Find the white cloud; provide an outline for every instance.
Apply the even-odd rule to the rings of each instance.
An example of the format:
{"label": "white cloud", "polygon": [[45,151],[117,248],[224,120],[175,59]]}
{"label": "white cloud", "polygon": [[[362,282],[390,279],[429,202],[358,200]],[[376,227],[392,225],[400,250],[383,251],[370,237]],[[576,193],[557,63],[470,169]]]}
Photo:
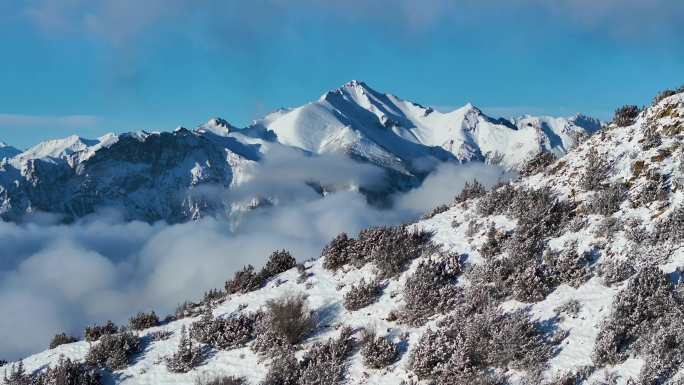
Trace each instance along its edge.
{"label": "white cloud", "polygon": [[98,117],[90,115],[75,115],[53,116],[26,115],[22,114],[16,114],[0,113],[0,127],[9,129],[14,128],[38,127],[51,128],[72,128],[91,127],[96,125],[101,121]]}
{"label": "white cloud", "polygon": [[43,349],[54,334],[62,331],[80,336],[85,325],[110,319],[120,323],[136,312],[154,309],[161,314],[171,312],[180,302],[199,298],[208,289],[219,287],[238,269],[247,264],[261,266],[272,250],[286,248],[299,260],[318,257],[323,246],[341,232],[355,233],[368,226],[399,223],[409,220],[456,195],[466,179],[476,178],[491,184],[501,175],[500,170],[485,166],[442,166],[422,187],[397,198],[397,207],[392,210],[380,210],[368,205],[364,196],[355,191],[342,191],[322,197],[301,182],[318,178],[332,185],[360,182],[380,177],[377,169],[334,156],[309,158],[297,151],[287,150],[264,162],[264,171],[235,193],[237,197],[247,197],[251,194],[274,197],[280,204],[249,211],[238,223],[209,218],[194,222],[174,225],[125,222],[116,213],[104,212],[84,218],[70,225],[61,225],[46,217],[22,224],[0,222],[0,307],[6,315],[0,318],[0,358],[14,359]]}

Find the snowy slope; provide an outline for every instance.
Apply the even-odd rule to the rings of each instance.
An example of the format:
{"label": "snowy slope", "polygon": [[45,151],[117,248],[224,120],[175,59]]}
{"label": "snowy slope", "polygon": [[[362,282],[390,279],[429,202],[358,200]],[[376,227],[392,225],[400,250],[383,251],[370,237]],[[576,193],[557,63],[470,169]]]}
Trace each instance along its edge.
{"label": "snowy slope", "polygon": [[[546,364],[543,377],[550,380],[561,374],[586,371],[588,377],[551,383],[578,383],[593,384],[613,375],[616,384],[626,384],[629,379],[638,377],[647,358],[631,352],[628,358],[614,365],[591,367],[595,341],[604,321],[611,315],[616,295],[626,289],[631,279],[610,286],[599,272],[603,266],[618,260],[628,260],[638,271],[651,264],[678,279],[684,260],[684,239],[664,240],[647,250],[646,242],[635,242],[628,235],[632,221],[639,220],[641,228],[651,231],[666,220],[671,213],[684,207],[684,155],[681,143],[684,132],[684,94],[678,94],[641,113],[632,126],[624,127],[609,126],[573,150],[565,157],[514,183],[515,188],[548,188],[563,201],[576,203],[575,218],[557,235],[545,240],[545,251],[557,250],[574,251],[595,256],[589,266],[590,277],[575,287],[564,282],[539,301],[523,303],[508,297],[498,305],[506,311],[527,307],[532,318],[565,334],[556,347],[556,353]],[[324,269],[320,258],[306,263],[309,278],[298,284],[295,268],[273,279],[263,288],[246,294],[229,296],[212,311],[215,316],[228,316],[240,311],[246,304],[245,312],[257,310],[269,299],[292,293],[303,292],[308,294],[311,307],[324,318],[316,333],[304,343],[304,349],[337,333],[336,326],[370,327],[398,342],[408,332],[407,346],[399,361],[383,369],[370,369],[364,366],[357,351],[349,360],[346,384],[395,384],[416,379],[410,370],[409,357],[426,328],[436,328],[440,314],[421,327],[413,327],[389,319],[389,312],[400,308],[404,302],[402,287],[422,259],[444,257],[443,252],[413,260],[410,268],[397,278],[386,280],[387,286],[376,303],[357,311],[346,311],[342,305],[343,297],[352,283],[378,275],[372,263],[359,268],[348,266],[336,273]],[[139,333],[143,336],[160,329],[172,331],[174,335],[167,341],[150,341],[127,369],[106,375],[113,384],[189,384],[202,374],[227,374],[246,376],[250,384],[258,384],[268,370],[269,360],[258,357],[249,347],[215,352],[200,366],[185,374],[168,373],[162,359],[175,351],[181,326],[188,325],[198,318],[186,318]],[[413,224],[412,228],[433,231],[433,242],[450,255],[463,255],[467,266],[482,266],[488,258],[481,251],[491,224],[500,234],[516,232],[518,223],[508,215],[482,215],[477,205],[485,196],[458,203],[428,219]],[[604,183],[627,182],[627,193],[614,213],[609,215],[591,213],[587,204],[597,192],[582,188],[582,179],[594,150],[609,166]],[[22,361],[29,370],[39,370],[55,362],[61,353],[76,360],[83,359],[88,349],[88,343],[76,342],[31,356]],[[655,172],[668,176],[672,187],[654,201],[641,201]],[[557,308],[570,300],[576,300],[580,306],[576,316],[560,315]],[[522,372],[509,368],[505,373],[511,383],[519,383]],[[614,220],[620,225],[611,234],[601,229]],[[647,136],[647,126],[655,129],[657,140]],[[673,372],[681,377],[683,369],[680,362]],[[469,285],[468,281],[459,279],[459,285]]]}

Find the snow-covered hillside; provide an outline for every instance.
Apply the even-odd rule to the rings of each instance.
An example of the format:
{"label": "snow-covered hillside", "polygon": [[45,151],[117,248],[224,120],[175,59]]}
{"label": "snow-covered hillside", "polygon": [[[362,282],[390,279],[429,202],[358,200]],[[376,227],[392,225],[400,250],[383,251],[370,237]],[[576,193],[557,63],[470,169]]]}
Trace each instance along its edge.
{"label": "snow-covered hillside", "polygon": [[[357,164],[369,164],[383,170],[385,178],[376,178],[364,185],[335,183],[335,188],[358,189],[376,201],[390,193],[415,187],[441,163],[479,161],[499,164],[510,169],[519,169],[527,161],[543,151],[562,156],[582,138],[594,132],[601,125],[597,120],[577,115],[571,118],[525,117],[513,122],[488,117],[471,104],[446,114],[375,91],[362,82],[354,81],[327,93],[317,101],[291,110],[279,110],[245,128],[236,128],[223,119],[215,117],[194,130],[180,128],[173,132],[111,134],[92,140],[75,136],[42,142],[19,154],[8,146],[0,149],[0,194],[0,218],[16,221],[28,214],[39,212],[53,213],[70,220],[110,207],[122,212],[125,218],[152,221],[180,222],[208,215],[229,215],[244,204],[225,198],[227,192],[240,185],[264,168],[263,164],[284,151],[298,151],[304,156],[345,156]],[[320,177],[313,175],[307,183],[319,191],[327,189]],[[253,200],[262,201],[264,197],[254,195]]]}
{"label": "snow-covered hillside", "polygon": [[[142,349],[132,354],[125,368],[113,371],[101,370],[107,384],[190,384],[200,376],[241,375],[249,384],[462,384],[652,384],[677,383],[684,375],[682,272],[684,264],[684,146],[684,92],[666,98],[635,116],[626,114],[621,125],[609,125],[558,160],[541,157],[530,175],[486,193],[476,185],[469,185],[454,203],[409,226],[407,232],[386,229],[364,232],[355,240],[340,236],[322,252],[322,257],[269,278],[260,288],[248,269],[225,286],[234,293],[214,292],[198,305],[186,307],[186,318],[171,318],[161,325],[134,333],[142,338]],[[252,329],[237,347],[219,348],[205,343],[203,356],[183,373],[170,373],[165,359],[176,352],[183,327],[197,328],[207,307],[216,318],[269,323],[268,300],[304,293],[317,321],[315,329],[292,348],[265,354],[258,346],[266,337]],[[78,341],[28,357],[22,362],[29,372],[44,370],[62,355],[81,362],[98,343]],[[372,330],[396,346],[380,369],[368,364],[369,347],[362,337],[361,328]],[[352,326],[352,350],[335,350],[342,342],[321,343],[345,334],[343,326]],[[350,292],[372,300],[365,306],[349,306]],[[436,248],[429,247],[410,232],[428,231]],[[362,295],[358,289],[361,280],[375,282],[372,290]],[[288,382],[272,380],[284,371],[292,375]],[[264,318],[238,317],[265,310]],[[318,382],[311,379],[311,371],[319,370]],[[220,337],[236,337],[233,328]],[[168,339],[161,338],[160,330],[171,333]],[[292,140],[302,139],[293,133]]]}

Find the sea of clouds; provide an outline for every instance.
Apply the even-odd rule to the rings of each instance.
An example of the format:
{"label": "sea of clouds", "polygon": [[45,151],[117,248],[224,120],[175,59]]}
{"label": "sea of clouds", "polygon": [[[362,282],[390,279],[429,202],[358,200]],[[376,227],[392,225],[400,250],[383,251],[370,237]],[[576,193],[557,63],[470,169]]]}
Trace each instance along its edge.
{"label": "sea of clouds", "polygon": [[481,164],[461,165],[443,164],[427,177],[421,187],[392,197],[394,203],[392,209],[380,209],[367,203],[366,197],[352,189],[320,196],[301,181],[316,179],[335,184],[336,175],[346,184],[356,171],[360,179],[378,177],[375,171],[360,167],[350,168],[335,160],[321,158],[300,160],[299,164],[290,156],[277,157],[247,184],[230,193],[243,197],[253,193],[276,197],[277,204],[253,210],[236,220],[208,218],[182,224],[150,223],[124,220],[116,211],[102,211],[69,224],[62,224],[46,215],[23,223],[0,222],[0,322],[0,358],[12,360],[46,349],[51,337],[62,331],[81,337],[85,325],[111,320],[123,324],[134,312],[154,310],[161,315],[171,313],[184,300],[198,300],[207,289],[223,286],[236,270],[248,263],[260,267],[272,251],[286,248],[300,261],[318,257],[323,246],[342,231],[353,234],[368,226],[399,223],[414,220],[437,205],[448,202],[462,189],[465,182],[476,178],[488,186],[506,177],[500,168]]}

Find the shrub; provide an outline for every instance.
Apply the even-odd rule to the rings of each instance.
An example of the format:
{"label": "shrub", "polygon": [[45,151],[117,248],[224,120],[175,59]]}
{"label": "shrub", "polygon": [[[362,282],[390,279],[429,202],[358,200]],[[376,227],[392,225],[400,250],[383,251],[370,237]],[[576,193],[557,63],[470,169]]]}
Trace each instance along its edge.
{"label": "shrub", "polygon": [[434,208],[429,212],[422,217],[423,220],[432,218],[437,215],[442,213],[448,211],[450,207],[445,204],[441,204],[443,205],[439,205]]}
{"label": "shrub", "polygon": [[478,203],[477,208],[479,214],[485,216],[503,214],[507,213],[508,205],[516,194],[516,189],[509,183],[505,183],[494,188],[480,199]]}
{"label": "shrub", "polygon": [[117,370],[125,368],[128,364],[131,356],[140,350],[140,342],[138,337],[129,331],[126,331],[115,334],[105,334],[99,340],[99,342],[91,346],[85,358],[86,362],[92,365],[106,368],[112,370]]}
{"label": "shrub", "polygon": [[642,269],[633,277],[626,288],[619,293],[614,300],[612,313],[602,326],[597,337],[593,354],[593,361],[599,365],[609,364],[613,365],[624,361],[632,350],[637,342],[642,343],[653,329],[655,323],[660,319],[677,318],[666,316],[673,313],[679,314],[684,308],[680,299],[668,277],[661,272],[658,268],[649,266]]}
{"label": "shrub", "polygon": [[549,250],[544,256],[544,263],[548,268],[549,276],[554,288],[564,283],[576,288],[580,286],[591,278],[592,274],[590,266],[594,261],[590,253],[578,253],[576,244],[574,242],[561,251]]}
{"label": "shrub", "polygon": [[191,338],[189,338],[186,332],[185,326],[183,325],[180,332],[180,338],[177,351],[170,356],[166,358],[166,367],[170,372],[179,373],[184,373],[188,372],[200,364],[202,360],[202,352],[199,346],[193,345]]}
{"label": "shrub", "polygon": [[36,376],[35,380],[31,384],[42,385],[101,385],[101,377],[97,370],[85,364],[74,362],[64,356],[60,356],[58,363],[55,367],[49,367],[44,371]]}
{"label": "shrub", "polygon": [[406,280],[403,290],[405,305],[400,317],[411,325],[422,325],[432,315],[445,312],[453,308],[461,295],[463,290],[456,286],[456,280],[461,271],[460,263],[457,256],[453,256],[448,259],[439,262],[428,260],[420,263],[414,273]]}
{"label": "shrub", "polygon": [[351,336],[353,331],[347,327],[342,328],[339,338],[330,338],[325,343],[316,342],[305,354],[300,365],[301,369],[298,383],[301,385],[335,385],[343,383],[345,378],[346,368],[345,361],[352,351],[355,341]]}
{"label": "shrub", "polygon": [[4,376],[4,384],[9,385],[30,385],[33,380],[32,376],[26,372],[22,361],[19,361],[19,363],[15,365],[13,364],[11,368],[8,376],[6,370]]}
{"label": "shrub", "polygon": [[662,201],[667,200],[670,190],[670,178],[666,175],[661,174],[653,170],[649,170],[646,176],[646,183],[641,189],[638,195],[634,201],[638,204],[647,204],[658,200]]}
{"label": "shrub", "polygon": [[604,262],[601,266],[600,273],[606,286],[611,286],[615,284],[623,281],[629,278],[637,272],[629,262],[621,260],[612,260]]}
{"label": "shrub", "polygon": [[653,243],[657,243],[670,242],[677,243],[683,239],[684,239],[684,206],[680,206],[672,210],[666,219],[657,223],[655,230],[651,238]]}
{"label": "shrub", "polygon": [[578,315],[581,309],[581,304],[577,299],[572,299],[567,301],[561,305],[555,308],[554,311],[558,314],[565,314],[574,318]]}
{"label": "shrub", "polygon": [[64,333],[59,333],[61,334],[56,334],[51,341],[49,345],[49,349],[53,349],[61,345],[76,342],[79,340],[73,336],[69,336]]}
{"label": "shrub", "polygon": [[148,336],[152,341],[160,341],[167,340],[172,334],[173,336],[173,332],[168,330],[160,330],[149,333]]}
{"label": "shrub", "polygon": [[633,124],[640,111],[640,109],[635,105],[626,105],[616,109],[614,116],[613,123],[620,127],[625,127]]}
{"label": "shrub", "polygon": [[288,270],[296,266],[296,260],[288,251],[284,250],[280,250],[278,251],[274,251],[270,256],[265,266],[261,272],[262,279],[265,280]]}
{"label": "shrub", "polygon": [[356,243],[354,239],[348,237],[346,233],[341,233],[332,240],[329,244],[325,246],[322,252],[322,256],[324,259],[323,266],[325,269],[334,271],[352,262],[352,260],[356,259],[355,250]]}
{"label": "shrub", "polygon": [[534,370],[549,359],[553,352],[551,345],[546,340],[538,325],[532,323],[524,312],[502,313],[500,311],[489,308],[480,313],[469,313],[458,310],[439,323],[439,329],[435,330],[428,329],[421,337],[410,358],[411,368],[421,380],[428,379],[438,385],[469,383],[486,377],[486,373],[493,369],[499,368],[503,369]]}
{"label": "shrub", "polygon": [[657,320],[647,331],[648,334],[641,338],[646,341],[641,343],[638,349],[641,355],[645,356],[645,362],[641,369],[639,376],[639,383],[649,385],[658,385],[666,383],[671,377],[677,373],[684,360],[684,329],[681,322],[681,315],[669,314]]}
{"label": "shrub", "polygon": [[262,275],[256,273],[254,268],[251,264],[247,266],[243,267],[243,269],[236,272],[233,279],[226,282],[225,287],[226,291],[230,294],[240,293],[241,294],[247,293],[259,289],[263,283]]}
{"label": "shrub", "polygon": [[374,331],[365,331],[363,338],[363,345],[361,352],[365,366],[375,369],[381,369],[395,362],[399,355],[398,347],[394,344],[386,337],[378,337]]}
{"label": "shrub", "polygon": [[114,334],[118,332],[119,328],[111,321],[107,321],[107,323],[101,326],[95,325],[91,327],[86,327],[84,334],[85,336],[85,340],[89,342],[95,341],[99,340],[102,336]]}
{"label": "shrub", "polygon": [[485,258],[492,258],[502,252],[502,247],[504,246],[504,242],[507,238],[505,233],[501,233],[497,231],[494,222],[492,222],[489,227],[486,234],[486,239],[482,246],[479,250],[480,254]]}
{"label": "shrub", "polygon": [[159,319],[153,310],[152,312],[148,313],[139,312],[138,314],[130,318],[129,323],[129,327],[134,330],[143,330],[149,328],[154,327],[159,325]]}
{"label": "shrub", "polygon": [[314,317],[308,307],[308,305],[305,295],[299,295],[282,297],[275,300],[269,300],[266,304],[266,311],[264,315],[257,324],[257,339],[253,345],[253,349],[258,352],[268,353],[274,348],[281,346],[295,345],[300,342],[314,330],[315,324]]}
{"label": "shrub", "polygon": [[524,176],[528,176],[536,174],[541,172],[556,161],[557,159],[555,155],[549,152],[544,151],[537,154],[525,163],[520,171],[520,175]]}
{"label": "shrub", "polygon": [[227,318],[213,318],[211,311],[207,310],[201,319],[193,323],[190,328],[190,336],[198,341],[202,343],[208,344],[217,349],[232,349],[243,346],[256,337],[255,330],[255,325],[258,319],[262,317],[261,313],[253,313],[248,315],[242,314]]}
{"label": "shrub", "polygon": [[668,89],[658,92],[654,98],[653,97],[652,105],[656,105],[657,104],[664,99],[670,96],[680,93],[684,92],[684,85],[683,85],[678,88],[674,90]]}
{"label": "shrub", "polygon": [[378,228],[374,231],[363,234],[365,237],[360,236],[360,240],[364,243],[363,249],[370,249],[370,255],[372,260],[380,271],[382,277],[393,277],[404,271],[410,261],[421,256],[431,250],[431,241],[432,233],[424,231],[410,231],[405,227],[384,227]]}
{"label": "shrub", "polygon": [[378,281],[374,280],[367,283],[363,278],[357,285],[353,285],[348,292],[344,294],[344,306],[346,310],[353,311],[359,310],[375,302],[382,293],[382,289]]}
{"label": "shrub", "polygon": [[227,293],[222,290],[218,289],[211,289],[203,294],[203,303],[210,303],[218,301],[223,301],[221,300],[225,299]]}
{"label": "shrub", "polygon": [[608,216],[618,211],[619,211],[621,203],[623,202],[626,197],[626,188],[620,184],[615,184],[596,192],[589,202],[589,211],[594,214],[598,214]]}
{"label": "shrub", "polygon": [[375,227],[362,230],[357,240],[350,238],[344,233],[339,235],[328,245],[323,250],[324,268],[335,271],[346,264],[352,264],[356,267],[360,267],[371,261],[375,263],[382,275],[388,277],[395,276],[403,271],[410,261],[422,255],[431,249],[431,233],[423,231],[410,231],[404,226],[397,227]]}
{"label": "shrub", "polygon": [[596,149],[592,147],[587,153],[586,162],[583,173],[579,181],[579,186],[585,190],[596,190],[600,189],[603,183],[607,178],[610,170],[609,166],[605,160],[601,156]]}
{"label": "shrub", "polygon": [[247,381],[245,377],[225,376],[217,376],[219,377],[214,377],[210,379],[204,378],[198,378],[195,383],[195,385],[247,385]]}
{"label": "shrub", "polygon": [[478,181],[475,179],[470,182],[466,181],[462,191],[455,197],[455,203],[461,203],[471,199],[477,198],[483,196],[486,192],[485,187]]}
{"label": "shrub", "polygon": [[261,383],[261,385],[299,385],[300,371],[299,363],[294,355],[294,351],[290,348],[280,348],[274,350],[272,359],[270,363],[268,371],[265,378]]}

